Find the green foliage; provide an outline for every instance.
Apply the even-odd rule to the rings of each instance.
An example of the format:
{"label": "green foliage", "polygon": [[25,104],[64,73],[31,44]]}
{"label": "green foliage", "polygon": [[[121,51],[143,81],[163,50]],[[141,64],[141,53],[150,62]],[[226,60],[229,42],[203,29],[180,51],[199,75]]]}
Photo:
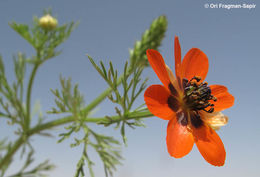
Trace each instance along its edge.
{"label": "green foliage", "polygon": [[[71,23],[59,26],[51,31],[44,30],[39,26],[37,17],[35,17],[32,26],[24,24],[18,24],[15,22],[10,23],[10,26],[22,37],[34,47],[35,51],[35,55],[27,58],[25,54],[19,53],[13,57],[15,79],[12,84],[9,82],[7,77],[6,77],[4,64],[0,55],[0,117],[7,119],[9,125],[18,125],[15,134],[19,136],[16,142],[5,145],[1,141],[0,171],[2,177],[12,162],[12,157],[22,145],[30,144],[31,129],[31,124],[30,124],[32,116],[31,107],[31,94],[33,82],[37,71],[40,65],[49,59],[55,57],[61,52],[57,50],[57,47],[67,39],[70,35],[71,31],[75,28],[75,23]],[[27,153],[28,157],[23,168],[14,176],[41,176],[42,171],[50,170],[51,166],[47,161],[28,171],[25,171],[29,165],[33,162],[32,157],[32,153]],[[25,78],[28,64],[33,65],[33,69],[31,70],[29,80],[27,85],[25,85]],[[42,117],[39,116],[37,126],[41,125],[42,121]],[[49,135],[48,133],[34,132],[43,135]],[[25,154],[26,152],[22,150],[22,154]],[[7,143],[7,140],[3,141]]]}
{"label": "green foliage", "polygon": [[34,158],[33,157],[34,152],[32,149],[28,154],[24,164],[20,170],[18,172],[13,175],[9,176],[10,177],[42,177],[46,176],[46,172],[51,170],[54,169],[54,165],[50,164],[48,160],[45,161],[28,170],[28,169],[33,162],[34,162]]}
{"label": "green foliage", "polygon": [[66,132],[59,134],[61,138],[57,141],[60,143],[69,138],[82,130],[84,133],[84,135],[80,140],[78,135],[74,138],[74,142],[71,143],[71,147],[76,147],[83,144],[83,150],[82,155],[77,165],[75,176],[85,175],[84,169],[84,165],[87,163],[89,170],[90,175],[94,177],[94,173],[92,167],[94,164],[90,158],[87,151],[89,147],[93,148],[96,151],[104,165],[104,168],[106,176],[112,176],[113,172],[116,168],[116,165],[120,164],[121,156],[119,147],[120,143],[112,137],[106,136],[95,132],[86,124],[85,119],[86,115],[84,113],[81,109],[83,106],[83,96],[78,92],[78,85],[72,86],[70,79],[66,80],[64,78],[60,78],[61,84],[61,92],[57,89],[52,91],[56,98],[55,101],[57,108],[53,108],[49,113],[55,114],[66,113],[70,112],[72,115],[74,120],[72,124],[66,127],[65,126]]}
{"label": "green foliage", "polygon": [[36,16],[34,19],[35,20],[31,28],[29,25],[23,24],[18,24],[15,22],[10,23],[9,25],[22,37],[31,44],[32,47],[37,51],[37,55],[28,60],[29,62],[34,63],[41,63],[60,54],[61,51],[57,51],[56,48],[68,38],[73,30],[76,26],[74,22],[67,24],[62,25],[52,30],[47,31],[42,28],[39,24],[39,20]]}
{"label": "green foliage", "polygon": [[16,79],[12,84],[8,82],[8,81],[5,74],[5,68],[2,59],[2,57],[0,57],[0,96],[1,94],[0,101],[0,105],[2,108],[0,115],[5,118],[9,120],[9,124],[16,124],[20,126],[21,130],[20,128],[18,131],[19,133],[25,127],[25,123],[26,115],[25,110],[23,104],[24,78],[26,66],[25,59],[25,55],[18,53],[17,58],[15,55],[14,58],[14,66]]}
{"label": "green foliage", "polygon": [[[144,126],[140,118],[137,118],[129,120],[128,117],[134,114],[142,113],[146,109],[139,109],[144,105],[140,105],[137,109],[132,110],[132,107],[135,101],[145,88],[147,79],[143,80],[141,75],[145,66],[148,66],[148,61],[146,55],[146,49],[158,49],[165,34],[167,27],[167,20],[165,16],[161,16],[153,21],[149,29],[145,31],[142,37],[141,41],[136,42],[133,50],[130,50],[130,66],[128,66],[128,62],[126,61],[123,74],[118,78],[118,71],[114,69],[112,62],[109,63],[109,67],[107,70],[102,61],[100,61],[100,67],[95,63],[93,59],[89,56],[88,57],[90,61],[94,67],[107,83],[111,89],[112,93],[109,94],[108,97],[113,103],[120,105],[121,109],[115,106],[116,113],[118,114],[120,121],[115,122],[117,123],[116,129],[120,127],[120,130],[124,143],[126,143],[125,124],[134,129],[137,126]],[[114,123],[114,121],[108,121],[99,123],[108,126]],[[122,85],[121,94],[119,87],[120,83]],[[107,120],[111,120],[111,116],[107,116]]]}
{"label": "green foliage", "polygon": [[[120,143],[112,137],[99,134],[95,132],[89,128],[85,126],[84,129],[85,135],[81,140],[75,139],[75,143],[71,145],[73,146],[72,147],[78,146],[79,144],[84,143],[84,146],[82,155],[77,165],[77,169],[75,175],[75,177],[81,176],[85,176],[84,167],[85,163],[87,163],[89,169],[89,173],[91,177],[94,177],[94,173],[92,167],[94,164],[92,160],[90,158],[88,154],[88,148],[90,147],[94,148],[94,149],[98,154],[103,163],[104,167],[105,174],[107,177],[113,175],[113,171],[116,170],[116,166],[119,165],[122,158],[120,149],[119,147]],[[94,140],[95,141],[91,141],[91,136]]]}
{"label": "green foliage", "polygon": [[[142,83],[140,77],[144,67],[135,67],[134,71],[129,73],[128,67],[128,63],[127,61],[124,68],[124,72],[120,78],[118,78],[118,71],[114,69],[112,64],[110,61],[108,72],[104,65],[102,61],[100,63],[101,67],[97,66],[91,57],[88,58],[99,73],[104,79],[113,91],[108,97],[113,103],[120,105],[121,109],[115,107],[116,112],[118,115],[121,121],[117,121],[117,128],[121,126],[121,133],[124,143],[126,143],[125,128],[125,124],[132,128],[135,126],[143,126],[141,120],[136,118],[128,121],[128,116],[134,113],[138,112],[138,109],[131,111],[132,105],[136,99],[145,88],[146,78]],[[107,121],[105,122],[100,122],[100,124],[104,124],[106,127],[116,122],[111,121]],[[118,88],[119,84],[122,84],[123,90],[121,94]],[[112,120],[110,116],[106,116],[108,120]]]}
{"label": "green foliage", "polygon": [[[91,157],[89,149],[95,150],[104,166],[104,172],[107,177],[112,176],[118,165],[120,165],[122,160],[120,142],[113,137],[98,133],[90,124],[104,125],[106,127],[112,125],[119,129],[124,143],[126,143],[126,126],[133,128],[143,126],[142,118],[154,116],[142,105],[136,105],[134,104],[145,88],[147,79],[142,79],[142,73],[144,69],[148,64],[146,53],[147,49],[158,49],[165,34],[167,26],[167,19],[163,15],[153,21],[149,29],[145,31],[140,41],[136,42],[133,50],[130,50],[130,54],[129,61],[126,61],[124,70],[120,76],[111,61],[107,67],[101,60],[99,67],[90,56],[88,57],[91,63],[108,84],[108,88],[87,105],[85,105],[84,99],[78,88],[78,85],[73,85],[71,79],[67,79],[60,77],[61,89],[50,89],[54,96],[56,105],[52,110],[47,112],[49,116],[55,114],[56,118],[47,122],[43,115],[39,112],[31,111],[31,96],[34,80],[39,67],[46,61],[62,53],[58,48],[70,35],[73,30],[76,26],[73,22],[58,26],[54,25],[51,29],[45,28],[39,24],[39,19],[35,17],[32,25],[23,24],[19,24],[15,22],[10,23],[10,26],[35,49],[35,54],[29,57],[24,54],[20,53],[14,56],[14,67],[15,81],[11,84],[6,76],[4,64],[0,54],[0,118],[6,119],[10,125],[18,125],[14,135],[18,136],[17,140],[13,142],[6,139],[0,141],[0,177],[4,176],[8,167],[12,164],[14,155],[22,148],[21,155],[21,159],[25,162],[19,171],[9,177],[32,177],[45,176],[45,173],[54,168],[48,161],[35,165],[33,157],[34,150],[30,143],[31,137],[36,134],[40,135],[49,136],[52,128],[65,124],[68,124],[60,135],[59,143],[70,138],[75,138],[70,147],[82,147],[82,153],[76,167],[75,177],[89,175],[94,177],[93,167],[94,163]],[[115,105],[115,115],[106,115],[100,118],[90,116],[94,108],[100,104],[106,98],[110,99]],[[32,125],[31,121],[32,117],[38,120],[37,124]],[[44,14],[51,14],[51,11],[45,11]],[[32,69],[28,71],[27,66],[31,65]],[[25,78],[29,73],[29,79]],[[63,116],[58,119],[57,116]]]}
{"label": "green foliage", "polygon": [[60,81],[62,89],[60,93],[58,90],[59,89],[53,90],[51,90],[52,92],[55,96],[56,97],[55,102],[57,106],[58,109],[55,108],[51,111],[48,113],[53,113],[57,114],[60,113],[64,113],[71,112],[75,118],[76,119],[78,119],[79,116],[83,116],[77,114],[81,114],[81,108],[83,108],[84,104],[83,96],[80,93],[78,89],[78,85],[75,85],[73,89],[72,88],[71,83],[71,79],[65,80],[64,78],[60,77]]}

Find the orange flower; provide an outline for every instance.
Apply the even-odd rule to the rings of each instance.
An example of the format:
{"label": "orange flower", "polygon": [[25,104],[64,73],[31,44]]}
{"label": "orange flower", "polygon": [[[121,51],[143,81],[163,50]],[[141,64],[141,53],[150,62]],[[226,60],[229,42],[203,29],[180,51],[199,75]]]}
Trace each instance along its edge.
{"label": "orange flower", "polygon": [[151,66],[163,84],[164,85],[152,85],[145,91],[144,98],[147,106],[151,113],[156,116],[165,120],[169,120],[168,124],[166,141],[169,154],[176,158],[180,158],[186,155],[192,150],[194,142],[195,142],[201,154],[208,163],[217,166],[223,166],[225,162],[226,154],[224,146],[220,138],[214,130],[227,123],[228,118],[221,111],[232,106],[234,103],[234,97],[230,94],[225,86],[217,85],[213,85],[209,86],[204,80],[206,77],[208,70],[208,61],[207,57],[200,49],[196,48],[190,49],[181,63],[181,50],[178,38],[175,37],[175,77],[167,65],[166,66],[161,55],[158,51],[151,49],[147,49],[147,56]]}

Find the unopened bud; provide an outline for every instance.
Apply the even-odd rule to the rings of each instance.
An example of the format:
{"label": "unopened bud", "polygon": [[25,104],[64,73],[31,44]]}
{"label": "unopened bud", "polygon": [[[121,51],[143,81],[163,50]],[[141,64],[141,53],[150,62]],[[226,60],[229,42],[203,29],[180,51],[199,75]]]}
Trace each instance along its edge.
{"label": "unopened bud", "polygon": [[43,29],[50,30],[55,29],[58,23],[57,19],[53,18],[51,15],[48,14],[40,18],[39,23],[39,24]]}

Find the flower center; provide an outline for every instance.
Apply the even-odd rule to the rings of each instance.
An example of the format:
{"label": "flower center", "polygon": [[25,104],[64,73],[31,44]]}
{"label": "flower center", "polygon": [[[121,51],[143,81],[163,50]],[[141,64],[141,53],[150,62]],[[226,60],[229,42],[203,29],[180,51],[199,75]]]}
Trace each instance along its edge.
{"label": "flower center", "polygon": [[211,113],[214,111],[214,104],[210,103],[210,100],[217,101],[217,98],[212,95],[210,87],[208,87],[208,83],[206,82],[200,82],[201,80],[201,78],[197,76],[195,76],[188,81],[187,79],[183,79],[184,96],[183,99],[186,107],[191,110],[195,111],[202,110],[206,112]]}

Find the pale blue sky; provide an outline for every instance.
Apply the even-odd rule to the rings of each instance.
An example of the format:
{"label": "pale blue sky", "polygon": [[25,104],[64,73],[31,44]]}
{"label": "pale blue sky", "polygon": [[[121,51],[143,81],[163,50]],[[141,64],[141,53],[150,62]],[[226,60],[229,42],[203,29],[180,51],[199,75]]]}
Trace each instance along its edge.
{"label": "pale blue sky", "polygon": [[[175,35],[179,36],[183,55],[192,47],[198,47],[208,55],[210,65],[207,80],[210,84],[219,84],[226,85],[235,97],[235,105],[224,113],[229,116],[229,124],[218,132],[226,146],[227,157],[225,166],[220,168],[214,167],[205,162],[195,146],[191,153],[183,159],[172,159],[168,154],[165,141],[167,122],[155,117],[145,121],[147,128],[139,128],[135,130],[127,129],[128,147],[123,147],[124,165],[119,167],[114,177],[156,177],[160,176],[169,177],[207,176],[241,177],[246,176],[255,177],[259,176],[260,155],[259,151],[260,147],[259,91],[260,61],[259,55],[260,27],[259,19],[260,15],[260,4],[254,1],[246,0],[242,1],[236,0],[215,1],[209,0],[134,0],[130,1],[116,0],[78,0],[74,1],[66,0],[46,1],[24,0],[0,0],[0,52],[3,56],[9,78],[13,79],[12,68],[12,54],[21,51],[30,56],[34,50],[7,25],[12,20],[22,23],[30,23],[33,15],[41,16],[43,8],[51,7],[54,13],[58,18],[60,24],[74,20],[80,22],[79,26],[72,34],[68,41],[62,45],[63,53],[59,56],[43,65],[37,74],[32,98],[41,102],[43,111],[49,110],[54,104],[50,88],[59,88],[59,75],[70,76],[74,83],[79,83],[79,88],[84,95],[87,103],[96,97],[106,87],[105,83],[93,68],[85,56],[86,52],[98,62],[101,58],[106,64],[110,59],[118,69],[122,71],[123,64],[128,57],[128,50],[133,47],[134,42],[140,39],[142,32],[149,27],[152,20],[160,15],[166,15],[169,23],[168,32],[160,50],[168,65],[173,67],[173,40]],[[80,157],[81,148],[70,149],[69,144],[70,140],[56,145],[57,135],[54,139],[33,137],[33,143],[37,149],[37,160],[49,159],[58,166],[50,175],[51,177],[70,176],[74,174],[77,161]],[[224,4],[256,3],[256,9],[219,9],[204,8],[204,3],[212,3],[217,4],[220,2]],[[114,113],[114,107],[106,102],[99,107],[98,116]],[[161,83],[151,68],[144,72],[144,77],[149,76],[149,85]],[[98,177],[104,176],[101,161],[96,161],[95,171]],[[9,133],[8,128],[3,126],[4,122],[0,120],[1,134],[1,139]],[[119,132],[112,128],[104,129],[100,127],[102,132],[118,136]],[[18,161],[10,170],[15,170],[20,165]],[[57,128],[55,135],[64,131],[62,128]],[[137,105],[144,103],[141,96]],[[96,155],[92,155],[95,160]]]}

